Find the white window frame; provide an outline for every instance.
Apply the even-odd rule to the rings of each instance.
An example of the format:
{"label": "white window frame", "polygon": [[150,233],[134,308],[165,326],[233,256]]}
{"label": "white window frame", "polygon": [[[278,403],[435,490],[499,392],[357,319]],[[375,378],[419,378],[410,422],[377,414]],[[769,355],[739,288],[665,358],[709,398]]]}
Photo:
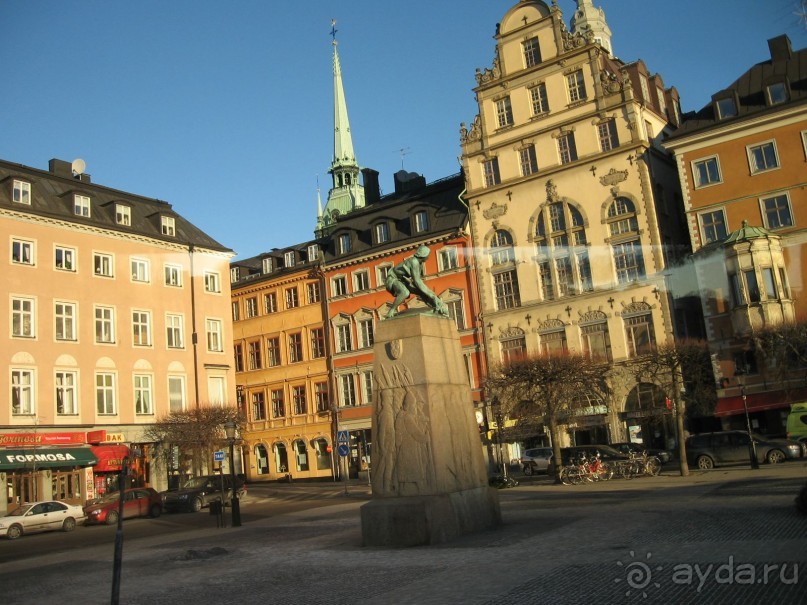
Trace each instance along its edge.
{"label": "white window frame", "polygon": [[358,292],[369,291],[371,287],[369,271],[365,269],[361,270],[353,272],[353,291]]}
{"label": "white window frame", "polygon": [[294,251],[288,251],[284,253],[284,267],[290,268],[295,266],[296,262],[296,256]]}
{"label": "white window frame", "polygon": [[[117,398],[116,394],[117,376],[115,372],[96,372],[94,379],[95,384],[96,414],[100,416],[112,416],[117,415]],[[99,382],[101,378],[103,382]]]}
{"label": "white window frame", "polygon": [[171,264],[164,264],[164,275],[165,285],[169,287],[177,287],[181,288],[183,284],[182,278],[183,274],[183,268],[181,265]]}
{"label": "white window frame", "polygon": [[[788,191],[774,195],[769,195],[759,198],[760,211],[763,219],[763,224],[766,229],[773,230],[785,229],[795,226],[795,220],[791,198]],[[765,203],[776,198],[785,198],[787,209],[790,219],[790,224],[786,225],[771,225]]]}
{"label": "white window frame", "polygon": [[284,294],[285,308],[288,309],[298,308],[300,305],[299,291],[295,285],[284,290]]}
{"label": "white window frame", "polygon": [[150,263],[148,259],[132,257],[130,260],[130,273],[132,282],[143,283],[150,283]]}
{"label": "white window frame", "polygon": [[221,319],[213,318],[206,318],[206,333],[207,351],[209,352],[218,353],[223,352],[223,323]]}
{"label": "white window frame", "polygon": [[524,59],[524,65],[525,69],[539,65],[542,61],[539,40],[537,36],[533,36],[526,39],[522,44],[522,55]]}
{"label": "white window frame", "polygon": [[424,210],[420,210],[415,213],[413,220],[415,228],[415,232],[420,233],[424,232],[429,230],[429,221],[428,212]]}
{"label": "white window frame", "polygon": [[13,179],[12,202],[31,206],[31,183],[17,179]]}
{"label": "white window frame", "polygon": [[273,261],[272,257],[267,257],[262,259],[262,273],[265,274],[270,273],[273,269]]}
{"label": "white window frame", "polygon": [[360,349],[373,347],[374,341],[374,323],[372,317],[364,317],[357,320],[357,326],[359,345]]}
{"label": "white window frame", "polygon": [[362,401],[363,405],[372,405],[373,401],[372,399],[374,387],[373,373],[372,370],[363,370],[360,374]]}
{"label": "white window frame", "polygon": [[548,113],[550,110],[547,93],[546,84],[541,82],[529,88],[531,102],[532,114],[534,117]]}
{"label": "white window frame", "polygon": [[131,207],[125,204],[115,203],[115,219],[117,224],[125,226],[131,226]]}
{"label": "white window frame", "polygon": [[345,296],[348,294],[347,279],[345,275],[339,275],[331,277],[331,291],[333,297],[341,296]]}
{"label": "white window frame", "polygon": [[340,407],[355,407],[357,404],[354,374],[343,374],[339,376],[339,385]]}
{"label": "white window frame", "polygon": [[[771,139],[762,141],[746,146],[746,150],[751,174],[754,175],[779,169],[781,165],[777,147],[775,139]],[[762,149],[769,145],[772,147],[774,155],[775,164],[771,166],[758,167],[756,164],[756,160],[753,152],[758,149]]]}
{"label": "white window frame", "polygon": [[320,287],[320,283],[317,281],[313,281],[306,284],[306,295],[308,304],[313,304],[321,302],[322,297],[322,293]]}
{"label": "white window frame", "polygon": [[90,197],[79,194],[74,194],[73,210],[75,215],[87,218],[91,217],[91,206]]}
{"label": "white window frame", "polygon": [[456,246],[445,246],[439,250],[437,255],[438,261],[438,270],[442,272],[459,268],[458,251]]}
{"label": "white window frame", "polygon": [[[718,241],[723,238],[715,234],[715,237],[707,236],[707,226],[704,222],[704,218],[708,215],[710,216],[718,213],[722,215],[722,222],[725,233],[724,237],[729,234],[726,214],[724,208],[720,208],[706,212],[702,212],[698,214],[698,220],[703,243],[710,243],[714,241]],[[708,226],[712,228],[713,224]]]}
{"label": "white window frame", "polygon": [[176,221],[174,217],[165,216],[161,216],[161,233],[166,236],[172,237],[176,237]]}
{"label": "white window frame", "polygon": [[[691,162],[691,167],[695,189],[698,189],[719,184],[723,182],[721,169],[718,155],[713,155],[707,157],[699,158]],[[713,160],[717,171],[717,176],[716,180],[711,180],[704,182],[700,179],[701,172],[699,168],[702,164],[706,169],[706,174],[709,175],[709,168],[708,164]]]}
{"label": "white window frame", "polygon": [[[186,406],[186,390],[185,377],[177,375],[169,375],[167,379],[168,403],[170,412],[177,412],[185,410]],[[178,394],[176,390],[177,385],[179,387]],[[177,394],[179,406],[177,408]]]}
{"label": "white window frame", "polygon": [[[96,305],[94,308],[94,331],[96,344],[115,344],[115,308],[110,306]],[[108,339],[99,339],[99,333],[103,336],[108,334]]]}
{"label": "white window frame", "polygon": [[221,280],[219,272],[209,272],[207,271],[204,273],[205,291],[209,293],[220,294],[221,292]]}
{"label": "white window frame", "polygon": [[498,128],[506,128],[512,126],[514,123],[512,105],[509,95],[495,101],[497,122]]}
{"label": "white window frame", "polygon": [[[73,416],[78,415],[79,406],[78,405],[78,372],[71,370],[56,370],[54,374],[55,400],[57,416]],[[61,411],[59,408],[61,401]]]}
{"label": "white window frame", "polygon": [[238,282],[240,278],[240,268],[238,267],[231,267],[230,270],[230,280],[231,284],[234,283]]}
{"label": "white window frame", "polygon": [[316,244],[308,245],[307,252],[308,262],[312,262],[319,259],[319,248]]}
{"label": "white window frame", "polygon": [[54,338],[58,341],[72,341],[74,342],[78,340],[78,327],[77,323],[78,319],[77,304],[74,302],[68,302],[57,300],[54,303]]}
{"label": "white window frame", "polygon": [[10,259],[12,264],[16,265],[35,266],[35,245],[34,241],[17,238],[11,238],[11,246]]}
{"label": "white window frame", "polygon": [[76,272],[77,270],[77,259],[76,248],[57,245],[54,248],[54,268],[59,271]]}
{"label": "white window frame", "polygon": [[[9,400],[12,416],[33,416],[36,412],[36,400],[35,396],[36,386],[36,374],[34,369],[12,367],[10,370],[10,381]],[[15,397],[16,390],[17,410],[14,405]]]}
{"label": "white window frame", "polygon": [[383,263],[376,266],[376,275],[378,284],[385,285],[387,277],[392,270],[394,265],[391,263]]}
{"label": "white window frame", "polygon": [[353,350],[352,333],[352,326],[348,323],[340,323],[335,326],[334,335],[336,353],[348,352]]}
{"label": "white window frame", "polygon": [[223,407],[226,402],[226,380],[224,376],[208,376],[208,391],[210,404],[217,407]]}
{"label": "white window frame", "polygon": [[585,83],[585,77],[582,69],[577,69],[566,76],[567,89],[569,97],[570,104],[585,100],[587,99],[587,95]]}
{"label": "white window frame", "polygon": [[114,257],[112,254],[97,252],[93,252],[93,275],[99,277],[111,278],[114,277]]}
{"label": "white window frame", "polygon": [[[11,315],[10,332],[12,338],[36,338],[36,299],[29,297],[24,297],[12,296],[10,306]],[[18,325],[19,329],[16,329]]]}
{"label": "white window frame", "polygon": [[389,223],[385,222],[380,222],[375,225],[374,228],[375,244],[381,244],[390,241],[390,232]]}
{"label": "white window frame", "polygon": [[349,234],[341,234],[337,237],[338,253],[339,255],[350,253],[352,248],[351,238]]}
{"label": "white window frame", "polygon": [[182,314],[170,313],[166,313],[166,346],[170,349],[184,349],[184,318]]}
{"label": "white window frame", "polygon": [[133,381],[134,409],[136,416],[150,416],[154,415],[153,378],[152,374],[133,374]]}
{"label": "white window frame", "polygon": [[258,316],[258,301],[257,296],[252,296],[244,299],[245,318],[252,318]]}
{"label": "white window frame", "polygon": [[152,344],[152,328],[151,311],[140,309],[133,309],[131,314],[132,322],[132,342],[133,346],[144,347],[150,347]]}

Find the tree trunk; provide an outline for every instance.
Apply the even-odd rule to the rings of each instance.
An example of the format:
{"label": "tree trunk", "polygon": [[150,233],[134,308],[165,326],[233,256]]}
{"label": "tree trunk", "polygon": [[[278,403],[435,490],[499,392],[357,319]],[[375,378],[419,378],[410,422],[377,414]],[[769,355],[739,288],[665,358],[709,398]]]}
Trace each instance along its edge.
{"label": "tree trunk", "polygon": [[554,484],[560,484],[560,469],[563,464],[560,449],[560,442],[558,432],[558,427],[554,415],[549,417],[549,428],[552,441],[553,457]]}
{"label": "tree trunk", "polygon": [[676,426],[678,442],[678,450],[680,474],[682,476],[689,476],[689,471],[686,453],[684,426],[685,403],[680,397],[676,397],[676,407],[677,411],[676,418]]}

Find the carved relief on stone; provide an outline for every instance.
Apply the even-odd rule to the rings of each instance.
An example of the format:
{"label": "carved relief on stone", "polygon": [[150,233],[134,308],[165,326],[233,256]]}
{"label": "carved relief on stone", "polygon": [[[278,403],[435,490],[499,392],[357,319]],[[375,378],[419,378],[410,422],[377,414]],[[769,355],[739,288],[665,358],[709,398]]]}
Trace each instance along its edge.
{"label": "carved relief on stone", "polygon": [[647,303],[643,301],[637,301],[633,299],[628,303],[622,303],[623,309],[621,314],[625,315],[637,313],[645,313],[651,311],[652,307]]}
{"label": "carved relief on stone", "polygon": [[538,323],[535,329],[538,332],[549,331],[549,330],[565,328],[565,324],[562,320],[554,318],[547,318],[547,319]]}
{"label": "carved relief on stone", "polygon": [[615,168],[611,168],[611,170],[606,174],[600,177],[599,182],[604,186],[610,186],[612,187],[623,181],[627,180],[628,176],[628,170],[616,170]]}
{"label": "carved relief on stone", "polygon": [[403,343],[401,339],[397,339],[391,341],[386,344],[388,354],[391,359],[396,360],[400,358],[403,351]]}
{"label": "carved relief on stone", "polygon": [[525,332],[520,328],[516,326],[509,326],[505,328],[499,328],[500,334],[500,339],[505,339],[516,338],[524,336]]}
{"label": "carved relief on stone", "polygon": [[470,130],[466,127],[465,122],[461,123],[460,132],[460,143],[466,143],[476,141],[481,138],[481,120],[478,114],[471,125]]}
{"label": "carved relief on stone", "polygon": [[508,208],[506,204],[499,205],[495,202],[493,202],[490,208],[483,211],[484,218],[490,220],[494,220],[499,218],[507,213]]}
{"label": "carved relief on stone", "polygon": [[547,181],[546,186],[547,202],[552,203],[557,202],[559,199],[557,188],[554,182],[551,179]]}
{"label": "carved relief on stone", "polygon": [[590,323],[599,322],[607,320],[607,315],[603,312],[599,310],[594,310],[590,309],[586,311],[579,314],[580,316],[579,323]]}
{"label": "carved relief on stone", "polygon": [[493,61],[492,68],[485,68],[483,71],[477,68],[475,76],[478,84],[479,85],[501,78],[501,73],[499,52],[498,45],[495,51],[495,55]]}

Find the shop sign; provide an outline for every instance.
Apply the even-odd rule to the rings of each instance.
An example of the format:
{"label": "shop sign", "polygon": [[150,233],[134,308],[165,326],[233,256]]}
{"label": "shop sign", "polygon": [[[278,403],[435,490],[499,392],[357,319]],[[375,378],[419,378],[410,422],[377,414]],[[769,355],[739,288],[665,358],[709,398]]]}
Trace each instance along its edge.
{"label": "shop sign", "polygon": [[8,433],[0,434],[0,446],[40,445],[77,444],[87,443],[85,433],[70,433]]}
{"label": "shop sign", "polygon": [[123,432],[113,433],[107,432],[105,438],[101,441],[104,443],[125,443],[125,436]]}

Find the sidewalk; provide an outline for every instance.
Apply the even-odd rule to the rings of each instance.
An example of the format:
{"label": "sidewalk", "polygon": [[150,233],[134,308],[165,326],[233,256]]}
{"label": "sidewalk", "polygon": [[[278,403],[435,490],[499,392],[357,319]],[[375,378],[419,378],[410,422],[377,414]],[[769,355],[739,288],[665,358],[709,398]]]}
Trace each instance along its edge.
{"label": "sidewalk", "polygon": [[[792,499],[807,480],[807,462],[796,462],[754,470],[741,468],[695,471],[688,478],[666,471],[660,477],[573,486],[556,486],[547,481],[524,482],[517,488],[500,491],[504,523],[501,529],[470,535],[445,545],[404,549],[362,548],[359,511],[366,498],[357,494],[356,501],[277,517],[226,530],[201,530],[178,542],[164,537],[125,544],[120,602],[128,605],[236,603],[240,605],[294,603],[344,605],[360,603],[410,604],[659,603],[797,603],[807,594],[807,518],[796,515]],[[64,555],[44,555],[31,571],[31,561],[8,564],[0,572],[6,603],[38,605],[56,600],[65,605],[108,603],[111,583],[111,548],[78,550],[79,560],[64,560]],[[276,498],[307,486],[298,484],[250,487],[250,497]],[[326,493],[345,489],[341,484],[311,487]],[[360,486],[348,485],[349,493]]]}

